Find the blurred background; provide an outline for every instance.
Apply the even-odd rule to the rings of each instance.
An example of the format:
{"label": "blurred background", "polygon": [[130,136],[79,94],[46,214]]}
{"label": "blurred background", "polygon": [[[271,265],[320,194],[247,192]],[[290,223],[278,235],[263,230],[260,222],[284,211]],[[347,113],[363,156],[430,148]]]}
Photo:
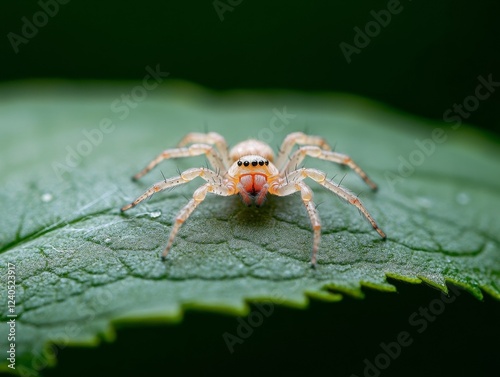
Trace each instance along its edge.
{"label": "blurred background", "polygon": [[[158,65],[173,78],[187,80],[218,90],[249,88],[271,88],[307,91],[340,91],[368,97],[405,111],[431,118],[441,120],[448,109],[453,109],[447,117],[458,116],[476,126],[495,132],[499,132],[500,118],[497,109],[500,103],[499,84],[490,84],[489,93],[484,87],[484,80],[500,83],[500,3],[496,1],[443,0],[431,2],[405,0],[371,1],[255,1],[245,0],[161,1],[147,0],[139,2],[115,1],[40,0],[36,1],[3,2],[0,15],[3,40],[1,45],[0,80],[5,81],[38,78],[55,78],[77,80],[142,80],[146,66]],[[484,99],[475,100],[476,90],[482,82],[480,93]],[[454,104],[471,109],[460,114]]]}

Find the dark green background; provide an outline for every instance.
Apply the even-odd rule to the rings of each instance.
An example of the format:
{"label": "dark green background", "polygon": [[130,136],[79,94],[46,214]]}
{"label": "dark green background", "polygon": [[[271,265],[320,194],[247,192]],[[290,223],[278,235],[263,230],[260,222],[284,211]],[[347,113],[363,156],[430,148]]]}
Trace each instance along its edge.
{"label": "dark green background", "polygon": [[367,296],[363,301],[347,297],[342,303],[312,302],[308,311],[279,307],[240,345],[235,345],[235,352],[230,354],[221,335],[227,332],[235,335],[239,324],[233,317],[188,310],[181,325],[167,326],[163,325],[119,328],[117,342],[104,344],[98,348],[67,348],[59,353],[59,368],[46,370],[46,377],[87,376],[126,376],[130,375],[165,376],[318,376],[365,377],[365,359],[372,363],[382,351],[380,343],[389,344],[395,341],[401,332],[408,332],[413,342],[409,347],[402,347],[400,355],[378,376],[368,373],[370,377],[408,376],[447,377],[494,376],[498,373],[498,331],[487,326],[498,321],[500,313],[498,302],[487,296],[482,303],[462,290],[454,302],[446,305],[443,313],[435,318],[422,333],[418,333],[419,326],[411,326],[408,318],[423,309],[428,309],[434,300],[441,300],[439,292],[425,285],[413,286],[389,279],[398,288],[398,294],[366,290]]}
{"label": "dark green background", "polygon": [[[500,1],[440,1],[402,0],[404,10],[348,64],[339,47],[340,42],[353,43],[355,26],[363,28],[372,18],[369,11],[385,9],[387,1],[243,1],[221,21],[213,7],[213,1],[124,1],[70,0],[16,55],[6,37],[9,32],[20,34],[24,15],[29,19],[40,9],[36,1],[5,0],[0,7],[0,25],[2,36],[0,47],[0,81],[37,78],[139,80],[145,75],[145,67],[158,64],[174,78],[187,80],[219,90],[239,88],[279,88],[309,91],[341,91],[365,96],[413,113],[441,120],[445,110],[474,93],[479,75],[500,80]],[[364,358],[372,359],[380,352],[379,343],[393,341],[399,332],[408,328],[408,316],[440,295],[427,286],[413,287],[398,283],[398,295],[367,291],[367,298],[361,302],[348,298],[343,303],[331,304],[314,302],[311,309],[304,312],[281,308],[231,357],[221,341],[212,343],[223,331],[234,331],[237,321],[221,315],[189,312],[181,326],[127,327],[119,329],[117,342],[92,349],[67,348],[59,353],[59,368],[45,371],[48,376],[83,375],[125,375],[132,371],[145,371],[146,375],[186,375],[190,372],[224,375],[253,374],[268,375],[283,371],[299,373],[320,369],[332,371],[326,375],[362,375]],[[415,343],[381,376],[426,375],[455,376],[486,375],[499,367],[493,351],[498,350],[498,332],[490,327],[498,318],[498,304],[487,297],[485,302],[479,302],[464,293]],[[467,120],[473,124],[498,133],[500,94],[496,92]],[[164,360],[178,360],[169,366]]]}
{"label": "dark green background", "polygon": [[[389,23],[348,65],[338,45],[342,42],[353,44],[355,26],[362,28],[373,19],[369,11],[387,9],[387,1],[256,1],[244,0],[220,20],[211,1],[122,1],[70,0],[34,37],[15,54],[7,38],[8,32],[21,33],[23,15],[30,19],[40,9],[36,1],[3,1],[0,18],[2,31],[0,79],[6,80],[44,77],[78,79],[143,79],[146,66],[158,64],[174,78],[185,79],[216,89],[246,88],[286,88],[302,90],[344,91],[373,98],[410,112],[442,120],[444,110],[474,93],[479,75],[486,77],[490,74],[500,82],[500,2],[452,0],[441,1],[401,0],[403,11],[393,16]],[[498,110],[500,95],[496,92],[469,117],[468,122],[492,130],[500,126]]]}

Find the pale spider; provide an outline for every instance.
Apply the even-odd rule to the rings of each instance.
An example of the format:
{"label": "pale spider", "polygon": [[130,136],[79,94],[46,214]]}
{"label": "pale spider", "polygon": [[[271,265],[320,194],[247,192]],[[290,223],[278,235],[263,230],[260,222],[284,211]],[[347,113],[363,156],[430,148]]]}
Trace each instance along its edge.
{"label": "pale spider", "polygon": [[[205,155],[214,170],[205,167],[188,169],[176,177],[164,180],[155,184],[133,202],[123,207],[121,211],[126,211],[158,192],[189,182],[199,176],[207,182],[197,189],[188,204],[180,210],[170,234],[168,242],[161,259],[165,260],[182,225],[205,198],[208,192],[222,196],[230,196],[239,194],[246,205],[251,206],[253,202],[257,207],[263,204],[268,193],[279,196],[287,196],[296,192],[300,192],[314,230],[314,236],[311,263],[315,268],[321,233],[321,223],[313,200],[313,193],[310,187],[303,182],[305,178],[310,178],[359,209],[359,210],[383,239],[387,237],[379,227],[358,198],[343,187],[328,180],[324,172],[310,168],[297,168],[307,156],[348,166],[358,174],[373,190],[378,189],[376,185],[350,157],[333,151],[322,137],[310,136],[300,132],[291,133],[283,140],[278,157],[274,162],[274,153],[270,146],[258,140],[249,140],[241,142],[229,151],[225,139],[218,133],[211,132],[206,134],[202,133],[190,133],[182,139],[177,148],[167,149],[150,162],[148,166],[132,178],[136,181],[165,159]],[[291,153],[295,145],[300,146],[292,155]]]}

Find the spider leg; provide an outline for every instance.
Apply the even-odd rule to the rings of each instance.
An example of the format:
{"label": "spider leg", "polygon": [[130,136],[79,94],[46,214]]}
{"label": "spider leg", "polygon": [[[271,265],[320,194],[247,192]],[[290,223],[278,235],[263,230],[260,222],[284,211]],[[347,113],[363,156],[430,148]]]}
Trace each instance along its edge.
{"label": "spider leg", "polygon": [[313,247],[311,259],[312,268],[316,266],[317,254],[321,237],[321,225],[320,218],[313,200],[313,194],[312,189],[301,180],[295,179],[295,181],[288,183],[282,179],[280,184],[273,186],[273,189],[270,189],[270,193],[279,196],[287,196],[299,191],[300,191],[302,200],[310,219],[313,228],[314,234]]}
{"label": "spider leg", "polygon": [[[383,239],[386,239],[386,235],[378,226],[373,218],[358,198],[346,189],[326,179],[326,174],[316,169],[302,168],[288,174],[288,178],[289,184],[295,184],[307,178],[309,178],[315,181],[341,198],[358,209],[363,216],[369,221],[372,226]],[[270,187],[274,189],[274,186]]]}
{"label": "spider leg", "polygon": [[230,196],[237,193],[234,182],[226,180],[219,174],[207,168],[195,168],[184,171],[180,176],[159,182],[150,188],[133,202],[125,206],[120,210],[123,212],[134,207],[144,200],[150,197],[155,193],[183,184],[187,183],[196,178],[200,177],[208,182],[198,188],[193,195],[193,197],[189,202],[178,214],[174,225],[170,234],[167,246],[162,255],[162,259],[164,260],[172,246],[175,238],[182,225],[194,211],[198,205],[202,203],[208,192],[222,196]]}
{"label": "spider leg", "polygon": [[343,187],[338,186],[330,181],[326,180],[326,174],[316,169],[301,168],[290,173],[285,177],[280,177],[277,181],[270,184],[269,193],[274,195],[283,196],[290,195],[300,190],[303,202],[308,212],[314,231],[314,237],[313,250],[311,262],[314,267],[316,263],[316,255],[319,245],[321,230],[321,226],[319,216],[312,200],[312,190],[302,180],[309,178],[315,181],[352,205],[356,207],[383,239],[386,239],[386,235],[378,226],[375,221],[358,198]]}
{"label": "spider leg", "polygon": [[331,150],[331,148],[323,137],[307,135],[301,132],[295,132],[286,136],[280,148],[279,154],[275,164],[278,168],[282,170],[293,148],[296,144],[303,145],[312,145],[317,146],[324,150]]}
{"label": "spider leg", "polygon": [[175,223],[171,231],[167,245],[161,256],[162,260],[166,260],[168,254],[173,245],[176,236],[182,226],[185,222],[199,205],[204,201],[208,192],[210,192],[222,196],[229,196],[234,194],[234,192],[228,189],[225,186],[215,185],[209,182],[202,186],[197,189],[193,195],[193,198],[189,201],[187,205],[182,208],[177,215]]}
{"label": "spider leg", "polygon": [[178,143],[178,147],[184,147],[190,144],[195,144],[200,143],[204,144],[215,145],[218,150],[227,169],[232,165],[229,155],[228,146],[226,141],[224,137],[217,133],[213,132],[207,133],[189,133]]}
{"label": "spider leg", "polygon": [[141,171],[133,177],[134,180],[138,180],[150,171],[161,162],[166,159],[186,157],[199,156],[205,154],[214,169],[223,172],[227,171],[224,161],[219,152],[213,146],[206,144],[193,144],[188,147],[184,147],[169,149],[165,150],[154,159]]}
{"label": "spider leg", "polygon": [[148,189],[144,193],[131,203],[121,208],[122,213],[134,207],[146,199],[147,199],[156,193],[180,185],[185,184],[198,177],[200,177],[212,184],[213,189],[217,191],[216,193],[220,195],[233,195],[235,190],[233,185],[224,181],[222,176],[211,170],[206,168],[194,168],[185,171],[178,176],[170,179],[166,179],[155,184]]}
{"label": "spider leg", "polygon": [[300,165],[305,158],[307,156],[336,163],[342,165],[348,166],[350,168],[363,179],[368,186],[373,190],[377,190],[377,186],[367,175],[349,156],[339,153],[327,150],[323,150],[317,146],[302,146],[292,156],[290,160],[283,169],[282,171],[289,171],[290,169],[294,170],[296,166]]}

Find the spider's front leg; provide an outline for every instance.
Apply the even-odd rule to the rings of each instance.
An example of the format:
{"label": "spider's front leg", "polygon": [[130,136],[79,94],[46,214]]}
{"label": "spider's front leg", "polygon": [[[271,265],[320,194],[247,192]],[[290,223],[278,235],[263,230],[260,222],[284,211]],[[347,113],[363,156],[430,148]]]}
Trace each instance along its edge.
{"label": "spider's front leg", "polygon": [[308,212],[314,231],[314,237],[313,250],[311,262],[314,267],[316,263],[316,255],[319,244],[321,229],[320,219],[312,200],[312,190],[303,181],[306,177],[315,181],[352,205],[358,208],[361,214],[369,221],[372,226],[383,239],[386,239],[386,235],[378,226],[373,218],[358,198],[347,190],[326,179],[326,174],[316,169],[311,169],[303,168],[294,171],[284,177],[280,177],[276,182],[270,184],[269,193],[280,196],[288,196],[300,190],[303,202]]}
{"label": "spider's front leg", "polygon": [[313,194],[312,189],[303,182],[293,182],[288,179],[290,178],[280,178],[278,184],[272,185],[269,191],[272,194],[279,196],[287,196],[299,191],[301,192],[301,197],[310,219],[314,234],[313,245],[311,260],[311,266],[315,269],[317,261],[317,250],[318,252],[321,236],[321,223],[320,218],[313,200]]}
{"label": "spider's front leg", "polygon": [[235,191],[233,187],[229,187],[218,184],[214,184],[209,182],[197,189],[193,195],[193,198],[181,209],[176,217],[175,223],[171,231],[167,245],[161,257],[163,261],[165,261],[169,252],[172,247],[177,234],[182,226],[199,205],[204,201],[208,192],[222,196],[227,196],[234,195]]}
{"label": "spider's front leg", "polygon": [[358,197],[357,197],[346,189],[326,179],[326,174],[323,172],[316,169],[302,168],[291,173],[287,176],[288,182],[298,182],[304,180],[305,178],[309,178],[315,181],[344,200],[348,203],[356,207],[365,218],[369,221],[372,226],[383,239],[386,239],[386,235],[378,226],[373,218],[361,202]]}
{"label": "spider's front leg", "polygon": [[229,187],[223,186],[223,177],[219,174],[207,168],[193,168],[185,171],[179,176],[168,179],[158,182],[145,191],[144,193],[131,203],[121,208],[121,211],[124,212],[134,207],[143,201],[151,197],[156,193],[187,183],[198,177],[202,178],[208,182],[213,182],[215,187],[219,187],[221,192],[224,192]]}
{"label": "spider's front leg", "polygon": [[169,149],[165,150],[154,159],[142,170],[133,177],[134,180],[138,180],[154,168],[161,162],[166,159],[199,156],[205,154],[212,167],[220,172],[224,172],[228,169],[223,159],[220,154],[214,146],[207,144],[193,144],[188,147],[184,147]]}
{"label": "spider's front leg", "polygon": [[179,213],[176,218],[176,221],[172,229],[167,246],[161,257],[165,259],[172,245],[176,235],[183,224],[197,207],[205,199],[207,192],[222,196],[230,196],[237,193],[234,182],[225,178],[218,173],[206,168],[194,168],[185,171],[179,176],[162,181],[155,184],[135,200],[121,209],[122,213],[134,207],[146,199],[161,191],[187,183],[198,177],[203,179],[208,182],[196,190],[191,200]]}

